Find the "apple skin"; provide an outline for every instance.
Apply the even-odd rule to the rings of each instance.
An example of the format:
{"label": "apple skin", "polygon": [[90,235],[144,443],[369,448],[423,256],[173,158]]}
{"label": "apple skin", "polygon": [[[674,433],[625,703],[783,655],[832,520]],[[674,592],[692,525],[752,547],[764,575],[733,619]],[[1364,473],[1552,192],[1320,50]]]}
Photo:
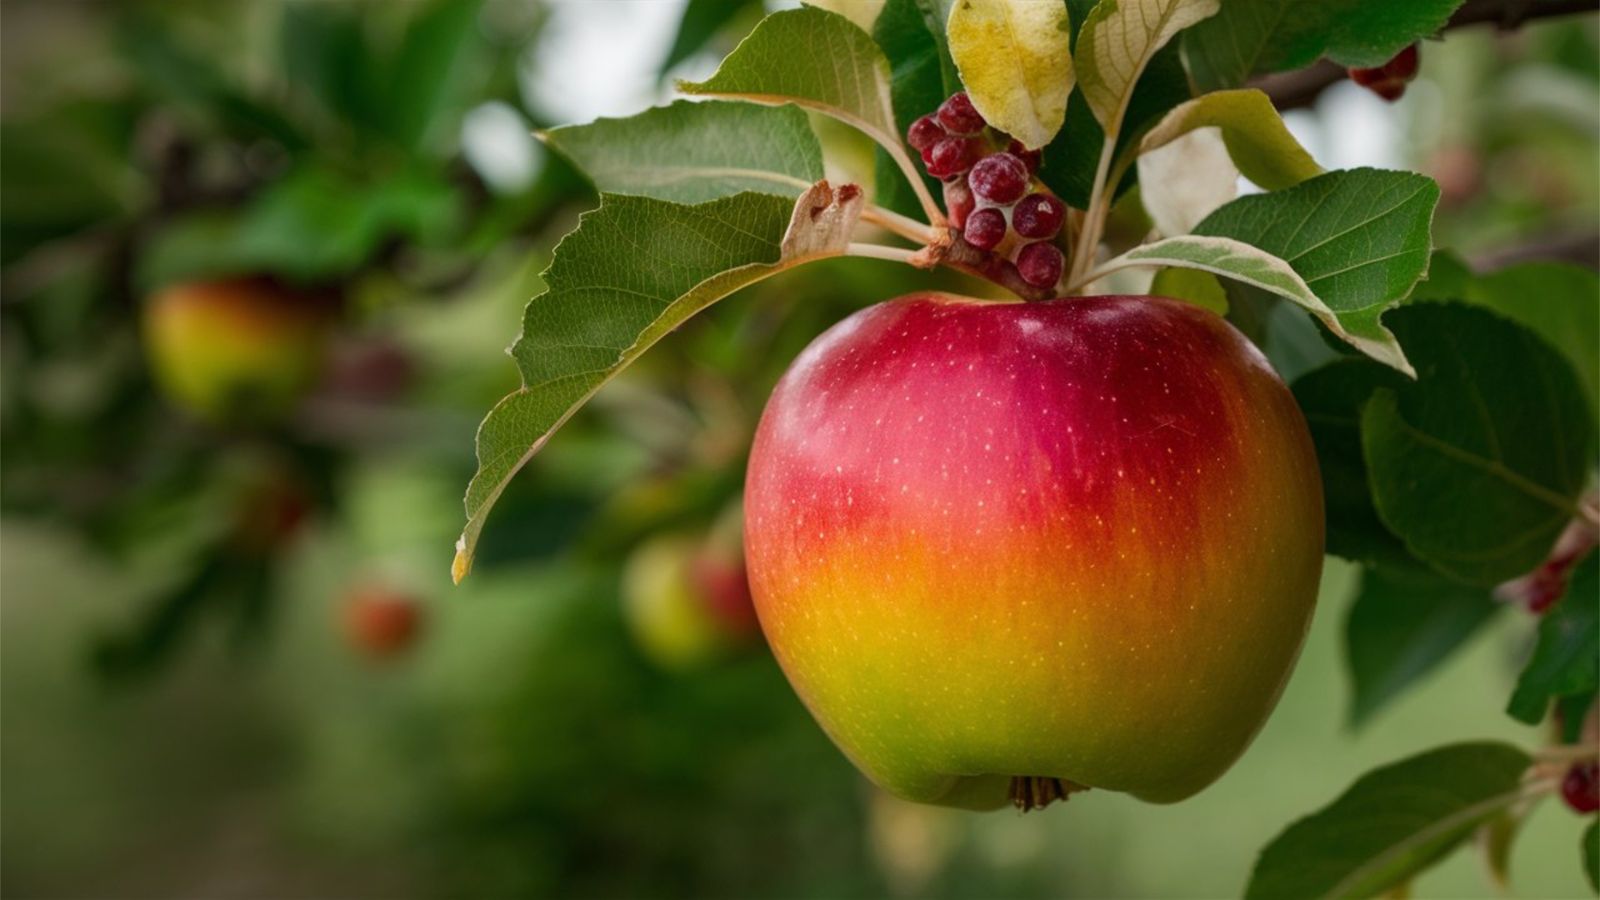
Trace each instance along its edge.
{"label": "apple skin", "polygon": [[146,350],[158,385],[174,403],[198,418],[215,423],[251,423],[278,418],[296,402],[316,378],[323,360],[333,305],[327,298],[286,288],[267,278],[237,278],[179,283],[151,296],[143,312]]}
{"label": "apple skin", "polygon": [[1160,803],[1182,800],[1213,782],[1242,754],[1280,696],[1310,623],[1323,559],[1323,500],[1313,444],[1293,397],[1257,349],[1220,317],[1177,301],[1150,297],[1092,297],[1018,305],[921,294],[870,307],[837,324],[803,351],[774,390],[755,437],[746,486],[746,553],[757,612],[768,642],[799,696],[838,746],[877,784],[909,800],[980,809],[1004,805],[1013,776],[1055,777]]}

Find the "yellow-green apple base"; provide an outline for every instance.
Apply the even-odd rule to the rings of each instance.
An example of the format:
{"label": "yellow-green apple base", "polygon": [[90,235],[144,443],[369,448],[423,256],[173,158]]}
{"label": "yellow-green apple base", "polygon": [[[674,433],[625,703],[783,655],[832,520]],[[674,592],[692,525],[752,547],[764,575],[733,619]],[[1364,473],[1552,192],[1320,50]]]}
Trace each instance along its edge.
{"label": "yellow-green apple base", "polygon": [[746,492],[746,552],[759,621],[795,690],[833,740],[875,783],[908,800],[976,808],[998,808],[1010,799],[1014,777],[1052,778],[1159,802],[1181,801],[1215,780],[1240,756],[1279,698],[1310,622],[1323,555],[1323,498],[1313,447],[1293,397],[1257,350],[1222,318],[1176,301],[1145,297],[1096,297],[1027,304],[982,303],[939,295],[915,295],[863,310],[825,333],[798,358],[767,404],[752,453]]}

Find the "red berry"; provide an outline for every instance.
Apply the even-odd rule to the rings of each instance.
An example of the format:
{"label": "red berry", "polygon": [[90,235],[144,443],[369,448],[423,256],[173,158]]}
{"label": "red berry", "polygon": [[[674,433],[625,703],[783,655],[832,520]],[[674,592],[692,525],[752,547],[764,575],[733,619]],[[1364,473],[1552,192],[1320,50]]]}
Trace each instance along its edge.
{"label": "red berry", "polygon": [[943,190],[945,206],[950,224],[957,229],[964,228],[966,222],[975,205],[975,200],[966,178],[957,178],[944,184]]}
{"label": "red berry", "polygon": [[1387,100],[1393,102],[1403,95],[1409,82],[1415,78],[1419,67],[1420,55],[1418,45],[1412,44],[1380,67],[1364,68],[1352,68],[1348,70],[1349,77],[1355,82],[1367,88]]}
{"label": "red berry", "polygon": [[1015,139],[1010,139],[1006,150],[1023,161],[1030,175],[1036,173],[1040,165],[1042,155],[1039,149],[1029,150],[1024,147],[1021,142]]}
{"label": "red berry", "polygon": [[1030,239],[1043,240],[1055,237],[1060,230],[1065,214],[1065,206],[1060,200],[1048,194],[1032,193],[1022,199],[1013,210],[1012,225],[1019,236]]}
{"label": "red berry", "polygon": [[1572,809],[1582,814],[1593,813],[1600,809],[1600,763],[1592,761],[1575,763],[1568,771],[1561,784],[1561,793],[1563,798]]}
{"label": "red berry", "polygon": [[966,92],[958,92],[947,99],[938,109],[937,116],[940,123],[950,132],[956,134],[975,134],[982,130],[986,123],[983,117],[974,107]]}
{"label": "red berry", "polygon": [[386,587],[373,585],[357,588],[346,597],[343,619],[347,640],[356,649],[377,660],[392,659],[402,654],[415,642],[422,627],[422,609],[410,596]]}
{"label": "red berry", "polygon": [[920,152],[928,149],[939,140],[947,136],[947,132],[932,115],[926,115],[919,118],[912,123],[907,132],[907,141],[912,148]]}
{"label": "red berry", "polygon": [[974,193],[978,198],[994,204],[1009,205],[1017,201],[1026,193],[1030,178],[1025,164],[1015,155],[1003,152],[988,155],[973,166],[969,179]]}
{"label": "red berry", "polygon": [[990,250],[999,244],[1006,234],[1007,224],[1003,214],[998,208],[986,207],[972,212],[966,219],[963,236],[968,243],[981,250]]}
{"label": "red berry", "polygon": [[966,172],[978,159],[980,152],[979,142],[971,138],[957,137],[947,137],[938,141],[923,154],[924,163],[929,174],[937,178],[948,179]]}
{"label": "red berry", "polygon": [[1022,248],[1016,259],[1018,271],[1023,280],[1034,287],[1043,288],[1053,287],[1060,279],[1064,266],[1064,257],[1060,250],[1051,243],[1033,243]]}

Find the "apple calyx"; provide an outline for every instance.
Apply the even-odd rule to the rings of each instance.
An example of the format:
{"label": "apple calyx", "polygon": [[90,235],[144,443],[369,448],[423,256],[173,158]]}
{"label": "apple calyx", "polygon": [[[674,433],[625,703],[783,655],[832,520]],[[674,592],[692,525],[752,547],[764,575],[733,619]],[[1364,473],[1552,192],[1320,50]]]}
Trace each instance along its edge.
{"label": "apple calyx", "polygon": [[1089,790],[1087,786],[1081,785],[1066,779],[1044,776],[1014,776],[1011,780],[1008,796],[1011,804],[1020,811],[1025,813],[1037,809],[1041,809],[1056,801],[1066,801],[1072,794]]}

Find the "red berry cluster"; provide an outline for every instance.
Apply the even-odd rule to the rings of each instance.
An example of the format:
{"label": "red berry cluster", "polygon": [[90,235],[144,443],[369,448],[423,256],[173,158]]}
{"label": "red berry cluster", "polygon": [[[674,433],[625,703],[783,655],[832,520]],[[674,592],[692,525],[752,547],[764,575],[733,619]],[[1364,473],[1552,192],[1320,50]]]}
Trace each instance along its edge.
{"label": "red berry cluster", "polygon": [[993,251],[1015,266],[1022,280],[1035,288],[1053,288],[1062,276],[1065,259],[1060,249],[1051,242],[1060,231],[1067,211],[1063,202],[1050,193],[1034,189],[1033,176],[1040,163],[1039,150],[1028,151],[1018,142],[992,131],[965,92],[958,92],[943,102],[936,112],[913,121],[907,133],[907,142],[919,152],[928,173],[944,182],[944,200],[951,225],[960,230],[966,242],[979,250]]}
{"label": "red berry cluster", "polygon": [[1352,81],[1367,88],[1390,102],[1398,100],[1404,93],[1409,82],[1415,78],[1419,68],[1420,54],[1418,45],[1414,44],[1403,50],[1393,58],[1381,66],[1370,68],[1352,68],[1347,71]]}

